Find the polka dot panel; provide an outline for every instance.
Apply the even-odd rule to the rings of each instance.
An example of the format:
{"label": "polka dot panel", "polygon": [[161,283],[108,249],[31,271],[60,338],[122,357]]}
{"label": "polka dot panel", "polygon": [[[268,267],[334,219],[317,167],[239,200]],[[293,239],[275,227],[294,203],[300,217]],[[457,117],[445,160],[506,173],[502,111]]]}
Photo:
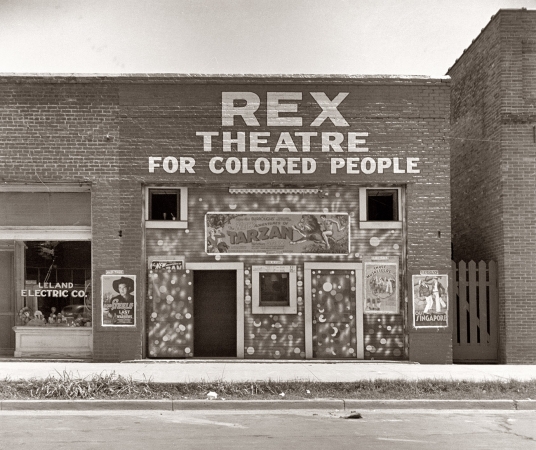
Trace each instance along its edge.
{"label": "polka dot panel", "polygon": [[373,256],[400,256],[402,253],[402,232],[398,229],[394,230],[372,229],[361,229],[359,233],[356,236],[356,240],[353,242],[354,246],[354,251],[359,251],[362,255]]}
{"label": "polka dot panel", "polygon": [[355,358],[357,346],[356,325],[355,313],[356,309],[355,292],[356,283],[355,272],[348,270],[328,270],[313,270],[311,280],[313,315],[313,357],[321,359],[338,358]]}
{"label": "polka dot panel", "polygon": [[401,315],[389,315],[364,315],[364,335],[365,359],[372,360],[403,360],[407,359],[407,347],[404,336],[403,320]]}
{"label": "polka dot panel", "polygon": [[153,271],[149,278],[152,288],[150,295],[151,299],[148,306],[148,346],[149,356],[155,358],[193,357],[193,296],[192,273],[188,271]]}
{"label": "polka dot panel", "polygon": [[350,358],[355,357],[356,343],[357,345],[355,330],[346,322],[334,322],[330,323],[322,323],[316,324],[316,345],[313,346],[313,357],[321,359],[330,358]]}

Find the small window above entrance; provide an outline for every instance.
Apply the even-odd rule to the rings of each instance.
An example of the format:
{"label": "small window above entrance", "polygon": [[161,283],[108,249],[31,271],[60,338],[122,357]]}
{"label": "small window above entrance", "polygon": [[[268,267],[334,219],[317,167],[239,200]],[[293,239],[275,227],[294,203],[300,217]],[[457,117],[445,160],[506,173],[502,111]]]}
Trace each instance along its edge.
{"label": "small window above entrance", "polygon": [[359,188],[359,212],[360,228],[370,229],[377,228],[389,229],[402,228],[401,188],[392,188],[377,187],[373,188]]}
{"label": "small window above entrance", "polygon": [[253,314],[279,314],[283,313],[292,314],[297,314],[296,273],[296,266],[252,266],[252,310]]}
{"label": "small window above entrance", "polygon": [[145,226],[148,228],[187,228],[187,203],[188,201],[187,188],[165,187],[147,187],[146,193]]}

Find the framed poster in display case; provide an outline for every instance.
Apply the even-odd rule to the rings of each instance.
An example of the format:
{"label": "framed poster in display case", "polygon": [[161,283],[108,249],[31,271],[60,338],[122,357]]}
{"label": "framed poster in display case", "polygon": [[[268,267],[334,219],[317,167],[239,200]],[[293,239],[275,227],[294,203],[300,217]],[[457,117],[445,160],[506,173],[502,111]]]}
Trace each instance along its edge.
{"label": "framed poster in display case", "polygon": [[399,282],[399,267],[398,258],[388,258],[384,260],[374,260],[364,261],[364,284],[364,295],[363,299],[364,303],[364,313],[369,314],[399,313],[400,309],[399,304],[399,293],[400,289]]}
{"label": "framed poster in display case", "polygon": [[436,271],[429,271],[421,271],[421,274],[416,274],[412,275],[413,322],[414,328],[425,328],[448,327],[448,310],[449,306],[448,289],[448,274],[440,274]]}
{"label": "framed poster in display case", "polygon": [[136,325],[136,275],[102,275],[101,280],[102,295],[101,300],[102,322],[102,326],[116,326],[120,327]]}

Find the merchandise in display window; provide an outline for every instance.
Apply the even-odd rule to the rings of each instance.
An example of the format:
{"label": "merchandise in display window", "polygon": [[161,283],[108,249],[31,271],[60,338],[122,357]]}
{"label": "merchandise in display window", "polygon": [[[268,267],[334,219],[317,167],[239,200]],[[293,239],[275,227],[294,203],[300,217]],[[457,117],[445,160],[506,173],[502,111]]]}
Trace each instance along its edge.
{"label": "merchandise in display window", "polygon": [[20,290],[24,301],[24,306],[19,312],[19,318],[22,325],[35,326],[91,326],[91,241],[25,241],[25,272],[24,289]]}

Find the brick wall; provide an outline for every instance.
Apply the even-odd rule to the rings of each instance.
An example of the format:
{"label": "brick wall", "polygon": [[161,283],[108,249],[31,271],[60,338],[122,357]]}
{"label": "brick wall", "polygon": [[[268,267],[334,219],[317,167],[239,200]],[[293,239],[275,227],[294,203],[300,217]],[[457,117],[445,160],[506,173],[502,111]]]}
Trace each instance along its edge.
{"label": "brick wall", "polygon": [[[201,187],[207,183],[222,187],[248,184],[270,186],[274,184],[362,186],[393,184],[406,187],[406,221],[401,252],[408,264],[401,270],[449,269],[450,239],[449,143],[445,137],[449,129],[449,81],[422,78],[296,77],[169,77],[156,75],[146,77],[124,76],[110,77],[0,76],[0,139],[2,143],[0,181],[7,183],[88,183],[92,185],[94,348],[96,360],[120,360],[140,358],[144,355],[144,304],[146,276],[142,220],[143,201],[142,189],[145,184],[165,184]],[[196,131],[221,131],[221,93],[225,91],[256,91],[263,100],[267,91],[299,91],[304,93],[301,109],[305,123],[310,124],[321,110],[308,93],[325,92],[331,100],[340,92],[351,92],[339,109],[349,123],[348,131],[368,132],[369,155],[330,152],[329,157],[420,157],[419,174],[398,173],[349,174],[343,171],[333,176],[318,140],[313,142],[308,155],[317,160],[318,172],[308,175],[215,175],[206,169],[210,155],[227,156],[217,149],[212,153],[204,152],[201,138],[195,135]],[[137,276],[139,305],[135,329],[121,330],[100,326],[100,277],[107,269],[118,269]],[[148,173],[148,156],[195,156],[197,173]],[[410,329],[411,319],[405,326],[406,337],[411,331],[413,342],[428,342],[428,332]],[[450,363],[448,333],[443,333],[443,343],[438,349],[438,359]],[[317,131],[341,131],[329,119]],[[267,119],[264,105],[257,116],[263,125]],[[292,129],[281,126],[270,129],[275,135]],[[248,127],[243,124],[232,129],[235,133]],[[288,157],[291,153],[283,149],[277,156]],[[418,361],[420,357],[417,351],[409,354]],[[269,145],[274,146],[276,138],[271,136]]]}
{"label": "brick wall", "polygon": [[427,332],[425,338],[425,339],[413,333],[409,335],[409,353],[411,361],[417,361],[423,364],[445,364],[446,357],[451,359],[446,361],[452,363],[452,346],[446,338],[445,333],[437,332]]}
{"label": "brick wall", "polygon": [[533,294],[536,284],[532,269],[536,247],[534,238],[536,206],[534,202],[536,162],[533,129],[536,119],[536,11],[518,10],[502,10],[497,14],[474,42],[449,71],[452,81],[452,179],[454,260],[496,260],[499,264],[500,320],[500,361],[507,363],[536,363],[536,334],[532,325],[536,318]]}

